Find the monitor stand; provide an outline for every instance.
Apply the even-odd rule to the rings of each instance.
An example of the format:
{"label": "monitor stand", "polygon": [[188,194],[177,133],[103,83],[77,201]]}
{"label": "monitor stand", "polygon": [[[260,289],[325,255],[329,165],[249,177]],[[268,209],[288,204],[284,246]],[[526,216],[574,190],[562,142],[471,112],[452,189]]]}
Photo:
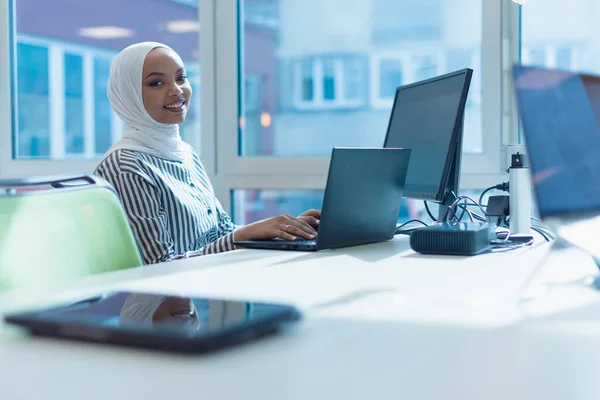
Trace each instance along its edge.
{"label": "monitor stand", "polygon": [[[453,153],[451,156],[452,161],[451,164],[447,182],[442,202],[439,204],[438,217],[437,216],[438,221],[443,221],[447,214],[449,208],[456,199],[458,195],[461,165],[461,161],[464,130],[463,132],[464,120],[464,115],[459,129],[459,133],[457,141],[453,149]],[[448,217],[452,217],[451,213]]]}

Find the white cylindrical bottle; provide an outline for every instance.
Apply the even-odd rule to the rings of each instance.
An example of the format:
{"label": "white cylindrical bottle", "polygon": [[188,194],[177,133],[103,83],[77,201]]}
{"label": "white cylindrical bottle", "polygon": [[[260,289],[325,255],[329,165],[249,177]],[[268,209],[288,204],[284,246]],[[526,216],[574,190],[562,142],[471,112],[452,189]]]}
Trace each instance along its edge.
{"label": "white cylindrical bottle", "polygon": [[529,168],[526,167],[525,156],[518,152],[511,156],[511,164],[509,170],[509,191],[510,195],[509,200],[509,226],[510,234],[531,234],[531,181]]}

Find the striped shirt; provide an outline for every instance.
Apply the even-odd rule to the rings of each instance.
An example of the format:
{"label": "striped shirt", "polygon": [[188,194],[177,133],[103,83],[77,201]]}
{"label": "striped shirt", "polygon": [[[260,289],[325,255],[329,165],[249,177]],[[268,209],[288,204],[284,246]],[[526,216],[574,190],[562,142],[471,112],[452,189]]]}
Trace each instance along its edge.
{"label": "striped shirt", "polygon": [[236,228],[216,197],[212,186],[197,153],[186,143],[187,151],[182,161],[173,161],[130,150],[116,150],[98,165],[94,173],[108,181],[117,190],[128,218],[145,264],[157,263],[197,255],[210,254],[233,250],[233,232]]}

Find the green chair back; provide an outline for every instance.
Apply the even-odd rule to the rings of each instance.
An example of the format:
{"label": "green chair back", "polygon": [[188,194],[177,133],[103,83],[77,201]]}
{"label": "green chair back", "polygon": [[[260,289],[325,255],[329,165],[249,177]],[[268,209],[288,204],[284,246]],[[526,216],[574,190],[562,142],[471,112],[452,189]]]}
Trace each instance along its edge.
{"label": "green chair back", "polygon": [[112,187],[101,178],[91,175],[74,177],[61,177],[16,181],[0,181],[0,292],[19,288],[39,286],[83,276],[141,266],[143,261],[118,196]]}

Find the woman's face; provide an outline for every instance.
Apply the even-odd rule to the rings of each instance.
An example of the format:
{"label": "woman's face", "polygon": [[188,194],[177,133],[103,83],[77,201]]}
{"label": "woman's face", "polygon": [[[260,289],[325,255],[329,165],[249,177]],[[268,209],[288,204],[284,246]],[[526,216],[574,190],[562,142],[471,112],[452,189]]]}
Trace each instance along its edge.
{"label": "woman's face", "polygon": [[142,94],[144,106],[149,115],[157,122],[165,124],[178,124],[185,120],[192,92],[184,67],[179,57],[171,50],[164,48],[156,48],[149,52],[144,62],[142,80]]}

